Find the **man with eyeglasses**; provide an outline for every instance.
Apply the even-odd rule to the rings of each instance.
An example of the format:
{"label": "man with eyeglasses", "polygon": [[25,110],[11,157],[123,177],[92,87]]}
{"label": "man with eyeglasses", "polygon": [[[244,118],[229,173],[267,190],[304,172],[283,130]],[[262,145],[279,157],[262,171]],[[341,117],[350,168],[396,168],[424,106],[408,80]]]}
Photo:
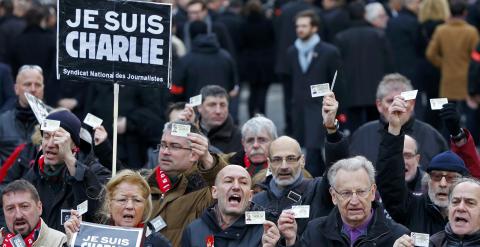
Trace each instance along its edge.
{"label": "man with eyeglasses", "polygon": [[297,225],[294,213],[289,210],[285,210],[281,215],[278,221],[278,226],[281,233],[285,239],[285,246],[313,246],[320,243],[322,247],[357,246],[392,246],[396,239],[410,231],[404,227],[386,218],[383,212],[383,208],[375,200],[376,185],[375,182],[375,170],[371,162],[361,156],[341,160],[335,163],[328,171],[328,179],[330,182],[330,191],[331,199],[336,207],[326,216],[315,219],[309,222],[301,238],[297,237]]}
{"label": "man with eyeglasses", "polygon": [[[211,154],[208,150],[209,143],[207,138],[201,134],[199,130],[191,122],[176,121],[165,124],[160,144],[158,146],[158,166],[153,169],[152,173],[147,179],[152,191],[152,204],[153,208],[152,213],[151,220],[156,221],[160,217],[165,221],[166,225],[160,232],[170,240],[173,246],[180,246],[183,231],[186,226],[201,215],[203,211],[211,205],[214,200],[210,191],[210,186],[214,185],[216,175],[222,168],[226,166],[226,162],[222,158],[215,154]],[[189,126],[191,132],[184,136],[180,136],[172,130],[173,125],[180,125]]]}
{"label": "man with eyeglasses", "polygon": [[449,191],[453,183],[464,176],[469,175],[469,171],[466,167],[464,162],[458,155],[451,151],[447,151],[434,156],[426,170],[427,174],[424,181],[428,184],[428,192],[418,196],[413,195],[408,189],[405,182],[405,166],[403,156],[403,146],[405,134],[401,127],[406,123],[402,114],[406,114],[407,102],[398,94],[394,99],[388,110],[388,128],[382,131],[382,138],[380,144],[377,166],[378,172],[376,178],[378,187],[384,206],[388,212],[395,221],[404,225],[414,232],[433,234],[442,230],[447,222],[447,211]]}
{"label": "man with eyeglasses", "polygon": [[[273,141],[270,145],[269,154],[269,165],[272,173],[272,177],[267,177],[265,191],[256,194],[253,198],[253,202],[264,208],[267,213],[267,217],[272,221],[276,222],[282,211],[298,205],[310,205],[309,218],[299,219],[298,234],[301,234],[305,228],[309,220],[328,214],[334,206],[332,203],[328,189],[329,187],[327,179],[320,177],[309,179],[304,178],[302,170],[305,164],[305,158],[301,151],[299,143],[294,139],[286,136],[282,136]],[[323,97],[322,115],[327,131],[327,135],[325,149],[327,165],[330,166],[335,161],[348,156],[348,145],[347,141],[337,129],[335,117],[338,108],[338,104],[333,93],[331,93]]]}
{"label": "man with eyeglasses", "polygon": [[[7,158],[19,145],[31,142],[31,136],[34,132],[34,128],[37,123],[37,121],[33,112],[29,105],[24,93],[27,92],[42,100],[44,93],[44,81],[42,69],[38,66],[34,65],[24,65],[19,70],[16,79],[14,87],[17,98],[14,108],[5,112],[0,115],[0,165],[4,164]],[[28,162],[34,157],[33,148],[29,152]],[[25,159],[22,155],[21,159]]]}

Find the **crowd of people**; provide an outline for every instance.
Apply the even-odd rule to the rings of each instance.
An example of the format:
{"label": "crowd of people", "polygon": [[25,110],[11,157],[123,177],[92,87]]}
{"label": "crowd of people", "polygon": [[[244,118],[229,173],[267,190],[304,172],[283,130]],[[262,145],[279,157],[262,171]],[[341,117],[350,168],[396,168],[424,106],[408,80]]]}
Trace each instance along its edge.
{"label": "crowd of people", "polygon": [[[142,246],[160,247],[171,246],[395,246],[480,246],[480,159],[476,144],[479,140],[480,66],[480,1],[452,0],[271,0],[191,0],[157,1],[172,4],[172,88],[121,87],[117,124],[117,152],[113,156],[113,85],[55,79],[55,48],[56,2],[31,0],[0,0],[0,187],[1,194],[0,239],[2,246],[15,246],[20,240],[27,246],[70,246],[85,222],[143,230]],[[265,114],[268,88],[273,82],[283,86],[286,129],[281,130]],[[248,111],[251,118],[239,126],[239,92],[246,85],[249,89]],[[42,124],[25,93],[44,101],[48,114]],[[320,97],[314,97],[310,85],[328,83],[331,88]],[[88,113],[102,118],[102,124],[92,127],[82,121]],[[430,108],[429,99],[449,98],[439,111]],[[53,129],[39,127],[49,121],[58,121],[59,126]],[[408,99],[401,93],[418,89],[415,99]],[[198,105],[190,105],[190,97],[202,95]],[[87,201],[87,212],[80,212],[77,207]],[[178,125],[189,131],[181,134]]]}

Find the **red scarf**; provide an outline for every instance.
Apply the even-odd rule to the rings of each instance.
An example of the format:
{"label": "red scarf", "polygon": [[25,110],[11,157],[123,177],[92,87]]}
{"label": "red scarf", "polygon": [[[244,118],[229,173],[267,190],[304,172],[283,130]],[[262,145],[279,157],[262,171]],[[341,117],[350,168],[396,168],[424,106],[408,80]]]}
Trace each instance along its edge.
{"label": "red scarf", "polygon": [[[35,237],[36,233],[40,231],[41,224],[41,220],[40,219],[36,227],[32,230],[30,234],[24,238],[23,239],[27,247],[31,247],[35,241],[36,240]],[[17,235],[13,234],[14,233],[2,233],[2,235],[4,239],[2,245],[2,247],[13,247],[13,246],[10,240]]]}
{"label": "red scarf", "polygon": [[251,162],[245,153],[244,157],[244,161],[245,167],[249,173],[252,177],[258,172],[263,169],[269,168],[268,167],[268,162],[264,162],[263,164],[253,164],[253,167]]}
{"label": "red scarf", "polygon": [[164,172],[159,169],[161,168],[157,166],[157,167],[155,170],[156,175],[156,179],[158,187],[162,193],[163,194],[164,194],[170,190],[172,186],[171,183],[170,179],[168,177]]}

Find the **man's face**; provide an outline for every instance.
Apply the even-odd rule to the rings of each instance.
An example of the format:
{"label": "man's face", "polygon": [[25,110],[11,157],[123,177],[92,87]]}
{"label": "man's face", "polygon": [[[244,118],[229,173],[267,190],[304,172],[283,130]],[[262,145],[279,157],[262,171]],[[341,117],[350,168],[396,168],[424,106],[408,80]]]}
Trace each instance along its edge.
{"label": "man's face", "polygon": [[[42,147],[44,160],[45,164],[50,165],[64,164],[64,160],[61,156],[59,152],[59,145],[54,143],[59,139],[59,137],[56,131],[43,131],[42,140]],[[73,149],[74,147],[73,141],[70,138],[70,149]]]}
{"label": "man's face", "polygon": [[229,165],[220,171],[216,180],[215,186],[212,187],[212,194],[213,198],[218,200],[219,209],[223,215],[236,216],[243,214],[246,210],[252,198],[251,179],[247,171],[242,167],[235,165]]}
{"label": "man's face", "polygon": [[389,18],[386,12],[382,9],[379,13],[377,17],[374,20],[372,24],[376,27],[379,28],[384,29],[388,26],[387,25]]}
{"label": "man's face", "polygon": [[296,20],[296,29],[297,37],[302,40],[308,40],[311,36],[317,32],[317,27],[311,25],[311,19],[308,17],[301,17]]}
{"label": "man's face", "polygon": [[458,184],[452,192],[451,199],[448,208],[448,216],[451,228],[454,233],[462,237],[466,235],[472,234],[480,230],[480,186],[474,183],[470,182],[464,182],[459,184]]}
{"label": "man's face", "polygon": [[201,121],[207,128],[211,129],[222,125],[227,119],[229,114],[228,107],[228,102],[227,98],[222,96],[220,97],[211,96],[207,96],[202,104],[198,106],[198,110],[201,116]]}
{"label": "man's face", "polygon": [[13,233],[19,233],[24,237],[31,233],[38,223],[42,212],[42,205],[41,201],[35,202],[31,195],[28,191],[16,191],[5,194],[2,199],[3,201],[3,208],[5,216],[5,220],[9,231]]}
{"label": "man's face", "polygon": [[25,108],[28,107],[28,101],[24,95],[25,91],[40,99],[43,99],[44,92],[44,88],[43,77],[39,72],[33,69],[25,69],[21,73],[17,75],[15,86],[15,92],[19,99],[20,105]]}
{"label": "man's face", "polygon": [[272,141],[272,139],[270,135],[266,129],[262,129],[259,133],[255,133],[252,131],[247,131],[245,136],[243,136],[242,140],[242,144],[245,152],[247,156],[251,162],[257,164],[266,162],[269,155],[269,146]]}
{"label": "man's face", "polygon": [[190,142],[187,138],[183,137],[175,136],[171,135],[170,130],[167,130],[162,136],[159,151],[158,162],[160,169],[166,173],[171,176],[175,176],[181,173],[186,171],[192,167],[193,163],[198,160],[198,156],[191,150]]}
{"label": "man's face", "polygon": [[207,9],[203,9],[201,4],[199,3],[198,3],[188,6],[187,10],[188,16],[189,21],[193,22],[194,21],[203,21],[207,15],[208,14]]}
{"label": "man's face", "polygon": [[297,180],[300,175],[302,168],[304,164],[304,158],[300,151],[298,144],[289,140],[281,139],[282,140],[277,139],[276,141],[271,143],[269,163],[273,178],[278,186],[284,187],[293,184]]}
{"label": "man's face", "polygon": [[[384,119],[388,119],[388,113],[389,115],[388,109],[389,107],[393,102],[395,96],[401,94],[401,91],[395,91],[388,94],[381,100],[377,100],[376,103],[377,109],[379,112],[384,118]],[[408,100],[410,101],[406,101],[407,105],[407,110],[406,114],[401,114],[401,118],[409,119],[411,116],[414,109],[415,101],[416,100]]]}
{"label": "man's face", "polygon": [[407,136],[405,136],[403,154],[405,166],[405,180],[408,182],[412,181],[415,177],[417,172],[417,168],[419,164],[420,159],[420,155],[417,152],[417,147],[415,141],[411,137]]}
{"label": "man's face", "polygon": [[455,181],[462,177],[460,173],[454,172],[433,170],[429,173],[430,179],[428,183],[428,194],[432,202],[437,206],[445,209],[448,205],[448,199],[450,187],[455,183]]}
{"label": "man's face", "polygon": [[[349,225],[355,227],[360,225],[366,221],[371,214],[372,204],[375,198],[376,185],[370,183],[367,172],[363,169],[360,169],[356,171],[348,171],[341,169],[337,173],[335,179],[335,186],[330,189],[333,202],[338,208],[343,221]],[[352,195],[351,191],[357,192]]]}

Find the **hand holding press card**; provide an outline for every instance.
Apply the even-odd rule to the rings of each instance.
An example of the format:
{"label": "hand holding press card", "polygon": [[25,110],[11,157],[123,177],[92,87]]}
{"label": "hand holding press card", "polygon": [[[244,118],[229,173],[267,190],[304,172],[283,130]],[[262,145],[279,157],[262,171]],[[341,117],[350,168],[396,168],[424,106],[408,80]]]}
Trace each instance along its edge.
{"label": "hand holding press card", "polygon": [[296,205],[292,206],[292,211],[294,214],[296,219],[297,218],[309,218],[310,205]]}
{"label": "hand holding press card", "polygon": [[414,244],[415,246],[426,247],[430,246],[429,245],[429,234],[420,233],[412,232],[411,235],[412,240],[413,238]]}

